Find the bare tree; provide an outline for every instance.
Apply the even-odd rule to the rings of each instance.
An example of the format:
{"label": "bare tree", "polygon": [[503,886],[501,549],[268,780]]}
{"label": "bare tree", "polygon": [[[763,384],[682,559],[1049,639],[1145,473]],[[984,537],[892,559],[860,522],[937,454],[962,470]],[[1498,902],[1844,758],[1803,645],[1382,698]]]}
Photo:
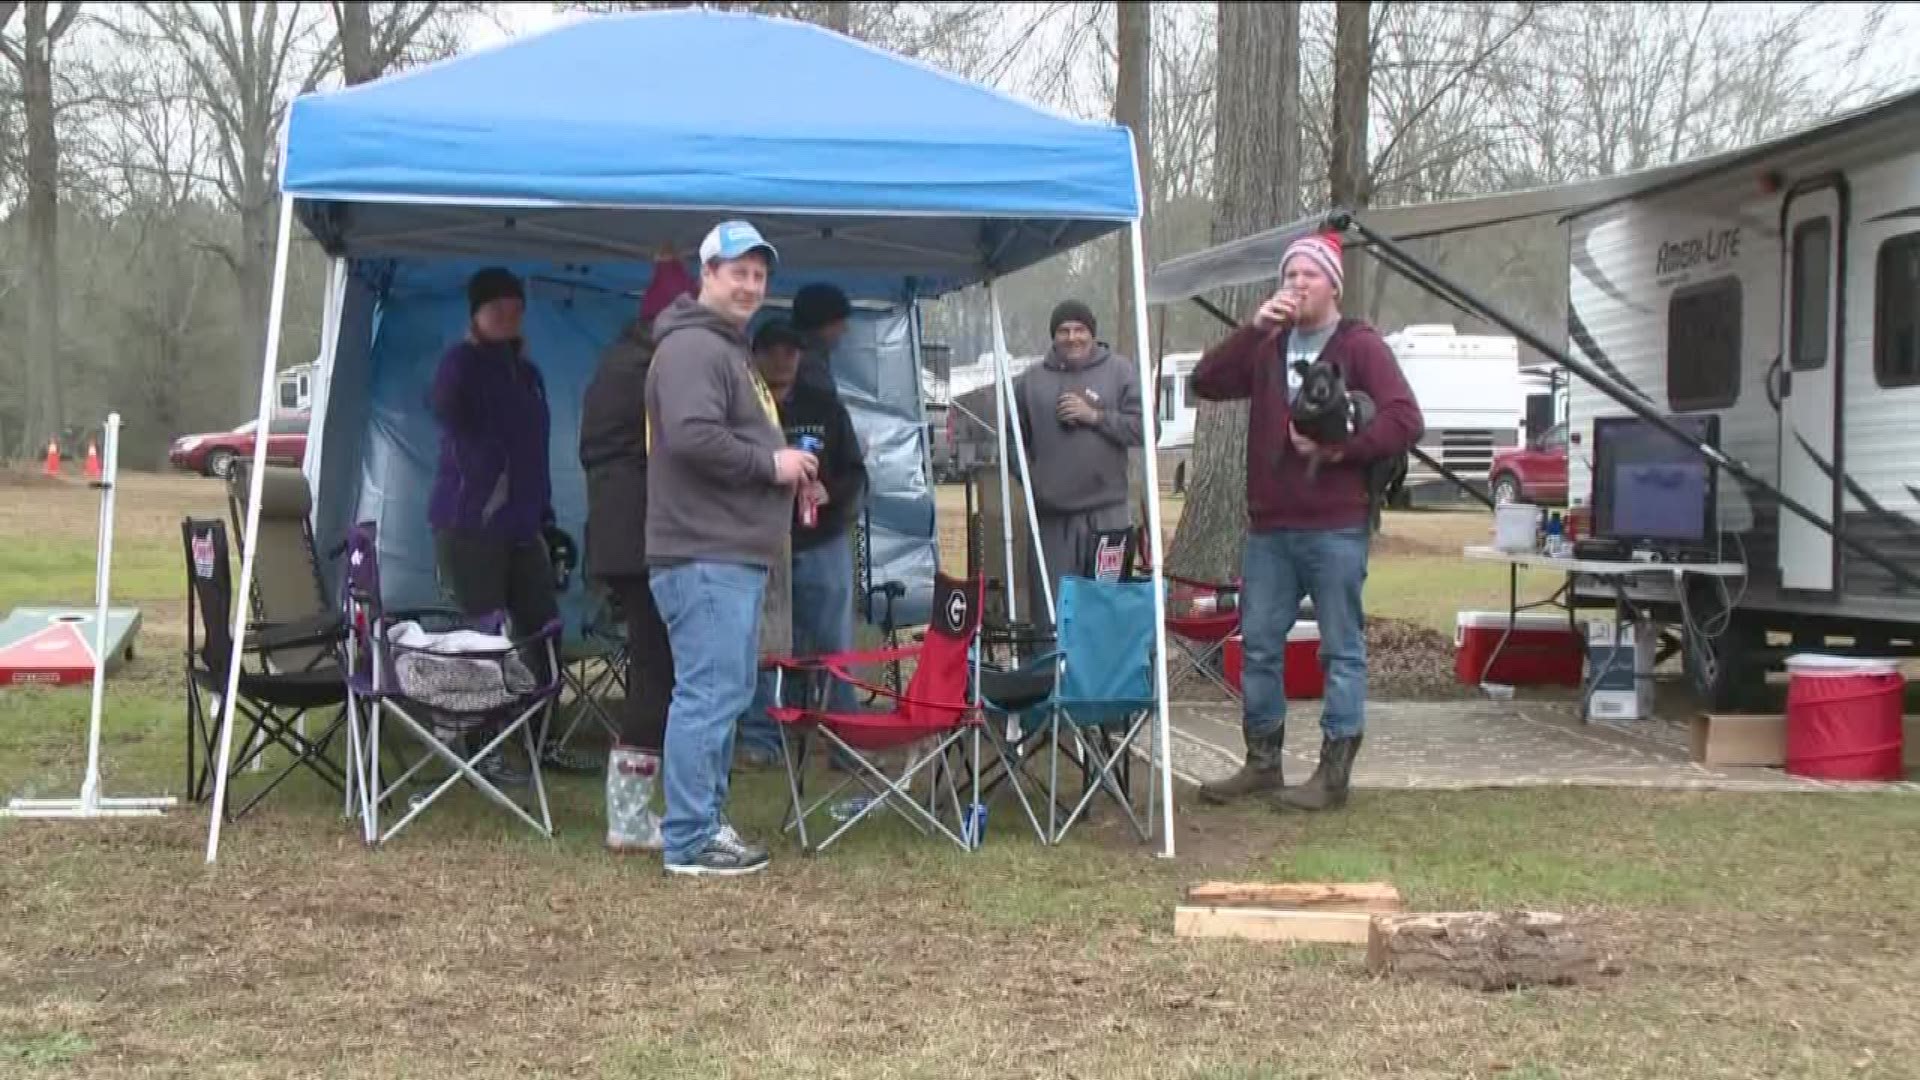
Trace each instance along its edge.
{"label": "bare tree", "polygon": [[[1217,5],[1217,95],[1215,121],[1213,241],[1224,242],[1293,218],[1298,211],[1299,149],[1300,5],[1290,2],[1247,4],[1223,1]],[[1184,576],[1222,582],[1238,577],[1246,528],[1246,475],[1247,405],[1243,403],[1203,404],[1197,411],[1187,501],[1168,558],[1169,568]],[[1250,313],[1263,289],[1251,285],[1223,299],[1227,312]]]}
{"label": "bare tree", "polygon": [[[1131,130],[1133,136],[1136,167],[1141,180],[1143,225],[1150,226],[1151,212],[1150,200],[1152,163],[1149,101],[1151,94],[1152,6],[1142,0],[1122,0],[1117,4],[1118,56],[1114,109],[1114,119]],[[1150,343],[1137,340],[1132,285],[1133,263],[1131,245],[1121,244],[1117,294],[1120,327],[1115,338],[1124,354],[1136,359]],[[1153,399],[1152,387],[1141,388],[1148,401]]]}
{"label": "bare tree", "polygon": [[[26,407],[18,445],[20,456],[31,456],[39,447],[40,438],[58,438],[64,426],[59,359],[60,350],[58,232],[59,200],[59,142],[55,120],[54,74],[56,49],[80,13],[79,3],[51,4],[31,1],[25,4],[19,38],[0,35],[0,53],[15,69],[20,85],[26,149],[22,165],[26,187],[27,287]],[[0,28],[4,28],[15,4],[0,11]]]}
{"label": "bare tree", "polygon": [[444,57],[457,51],[459,40],[456,24],[462,17],[478,14],[483,4],[428,2],[367,3],[350,0],[329,0],[337,31],[342,81],[349,86],[369,82],[411,64]]}
{"label": "bare tree", "polygon": [[[1333,58],[1333,93],[1328,180],[1332,205],[1359,212],[1369,204],[1371,175],[1368,145],[1373,48],[1370,0],[1339,0],[1336,9],[1336,25]],[[1342,305],[1350,310],[1364,310],[1367,302],[1365,261],[1349,258],[1345,271]]]}

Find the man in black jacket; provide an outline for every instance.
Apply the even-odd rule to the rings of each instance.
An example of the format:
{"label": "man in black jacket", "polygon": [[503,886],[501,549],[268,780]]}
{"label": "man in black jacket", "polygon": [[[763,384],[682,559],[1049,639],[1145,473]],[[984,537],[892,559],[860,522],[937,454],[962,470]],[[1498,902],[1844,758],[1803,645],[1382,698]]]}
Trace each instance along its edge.
{"label": "man in black jacket", "polygon": [[[848,412],[835,394],[804,381],[799,374],[807,348],[807,337],[786,322],[766,323],[755,335],[752,347],[756,366],[776,401],[787,446],[798,446],[809,437],[820,466],[817,478],[802,488],[793,513],[791,587],[794,655],[815,656],[850,651],[854,643],[853,608],[854,581],[850,530],[859,513],[868,481],[862,448]],[[754,706],[742,720],[740,738],[746,758],[753,763],[777,762],[780,749],[778,734],[763,708],[769,703],[770,684],[764,680]],[[851,686],[831,679],[826,704],[831,712],[849,713],[857,710]]]}

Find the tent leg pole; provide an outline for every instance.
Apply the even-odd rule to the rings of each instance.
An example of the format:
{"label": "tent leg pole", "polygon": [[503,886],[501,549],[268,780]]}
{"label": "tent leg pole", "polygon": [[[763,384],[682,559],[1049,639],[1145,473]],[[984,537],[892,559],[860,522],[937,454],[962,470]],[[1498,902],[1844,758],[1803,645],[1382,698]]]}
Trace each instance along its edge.
{"label": "tent leg pole", "polygon": [[1014,396],[1008,364],[1008,353],[1002,317],[996,294],[993,310],[994,343],[998,367],[997,378],[1005,403],[1003,407],[1010,421],[1004,428],[1011,432],[1023,482],[1022,488],[1034,563],[1038,570],[1040,590],[1050,624],[1056,620],[1055,599],[1052,593],[1050,571],[1041,541],[1030,470],[1030,461],[1025,449],[1024,438],[1018,419],[1018,403]]}
{"label": "tent leg pole", "polygon": [[1349,212],[1338,211],[1328,216],[1328,225],[1336,230],[1357,232],[1372,245],[1385,262],[1412,278],[1427,277],[1429,291],[1440,285],[1475,312],[1515,334],[1521,340],[1592,385],[1635,414],[1743,482],[1760,489],[1778,504],[1834,538],[1838,543],[1890,573],[1898,582],[1920,588],[1920,575],[1829,522],[1725,454],[1720,448],[1704,445],[1601,372],[1556,347],[1464,287],[1428,267],[1394,241],[1369,228]]}
{"label": "tent leg pole", "polygon": [[245,517],[241,575],[236,587],[231,638],[233,642],[223,697],[215,781],[206,859],[209,865],[216,861],[225,809],[234,714],[250,605],[245,602],[254,581],[257,538],[268,442],[263,433],[269,431],[284,309],[289,244],[294,215],[292,196],[281,195],[275,259],[258,399],[258,423],[249,481],[249,497]]}
{"label": "tent leg pole", "polygon": [[1157,388],[1150,385],[1152,369],[1145,344],[1150,337],[1145,280],[1145,248],[1142,224],[1136,220],[1129,228],[1135,325],[1135,340],[1143,344],[1136,359],[1142,386],[1143,475],[1147,516],[1147,547],[1150,557],[1153,588],[1155,646],[1154,671],[1160,796],[1163,810],[1161,858],[1175,858],[1173,779],[1171,762],[1170,699],[1167,670],[1166,599],[1164,584],[1163,520],[1157,460]]}
{"label": "tent leg pole", "polygon": [[1000,483],[1001,518],[1005,555],[1003,587],[1005,591],[1007,617],[1010,624],[1017,623],[1019,617],[1014,559],[1012,509],[1007,436],[1008,416],[1008,398],[1004,386],[1007,364],[997,285],[995,279],[988,279],[987,290],[993,329],[996,392],[995,396],[997,455]]}

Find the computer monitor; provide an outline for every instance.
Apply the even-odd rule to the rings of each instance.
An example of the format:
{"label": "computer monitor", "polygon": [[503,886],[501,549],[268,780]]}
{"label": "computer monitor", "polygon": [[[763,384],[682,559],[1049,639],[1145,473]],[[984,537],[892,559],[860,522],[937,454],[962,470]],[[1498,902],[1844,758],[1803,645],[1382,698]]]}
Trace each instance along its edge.
{"label": "computer monitor", "polygon": [[1708,414],[1668,417],[1669,422],[1691,438],[1685,443],[1639,417],[1608,417],[1595,419],[1593,443],[1593,532],[1596,537],[1613,540],[1631,548],[1664,551],[1710,551],[1718,548],[1717,507],[1717,469],[1696,448],[1696,444],[1718,448],[1718,416]]}

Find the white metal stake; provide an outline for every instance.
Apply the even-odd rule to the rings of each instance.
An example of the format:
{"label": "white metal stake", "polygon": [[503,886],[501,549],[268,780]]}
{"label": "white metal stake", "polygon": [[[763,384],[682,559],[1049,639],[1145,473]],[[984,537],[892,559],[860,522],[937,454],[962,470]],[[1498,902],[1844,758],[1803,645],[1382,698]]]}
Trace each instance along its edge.
{"label": "white metal stake", "polygon": [[1165,570],[1157,456],[1157,414],[1158,386],[1151,386],[1152,366],[1149,357],[1149,325],[1146,301],[1143,228],[1137,219],[1129,228],[1132,262],[1132,287],[1139,373],[1142,389],[1143,477],[1147,503],[1148,549],[1150,553],[1154,593],[1156,716],[1163,832],[1161,858],[1175,858],[1174,811],[1171,754],[1170,709],[1167,664]]}
{"label": "white metal stake", "polygon": [[216,861],[226,803],[236,698],[249,623],[251,589],[255,574],[257,537],[272,409],[284,309],[288,257],[293,215],[293,197],[282,193],[272,287],[258,401],[257,425],[244,527],[241,576],[234,594],[232,640],[225,692],[222,699],[212,805],[206,859],[209,864]]}
{"label": "white metal stake", "polygon": [[116,412],[107,417],[102,478],[96,485],[102,492],[97,543],[94,630],[92,645],[93,674],[86,767],[78,799],[52,800],[13,799],[4,816],[27,818],[78,818],[156,816],[176,804],[175,798],[103,798],[100,794],[100,749],[106,668],[112,550],[113,546],[120,416]]}
{"label": "white metal stake", "polygon": [[[1005,433],[1010,430],[1014,441],[1014,452],[1020,467],[1024,503],[1027,514],[1033,559],[1038,571],[1043,600],[1050,624],[1056,620],[1050,574],[1040,536],[1029,462],[1026,454],[1009,364],[1009,354],[1001,311],[996,292],[993,297],[992,310],[994,349],[998,368],[996,378],[1003,403],[1002,444],[1003,478],[1006,474],[1005,458],[1006,454]],[[1015,571],[1011,567],[1012,524],[1007,520],[1009,560],[1009,596]],[[1003,506],[1007,488],[1003,480]]]}
{"label": "white metal stake", "polygon": [[1019,617],[1015,574],[1010,469],[1006,432],[1009,419],[1008,398],[1003,384],[1006,378],[1006,361],[1003,335],[996,329],[1000,326],[999,303],[996,280],[989,277],[986,285],[995,333],[994,337],[996,430],[1002,529],[1005,554],[1004,584],[1008,623],[1017,623]]}

